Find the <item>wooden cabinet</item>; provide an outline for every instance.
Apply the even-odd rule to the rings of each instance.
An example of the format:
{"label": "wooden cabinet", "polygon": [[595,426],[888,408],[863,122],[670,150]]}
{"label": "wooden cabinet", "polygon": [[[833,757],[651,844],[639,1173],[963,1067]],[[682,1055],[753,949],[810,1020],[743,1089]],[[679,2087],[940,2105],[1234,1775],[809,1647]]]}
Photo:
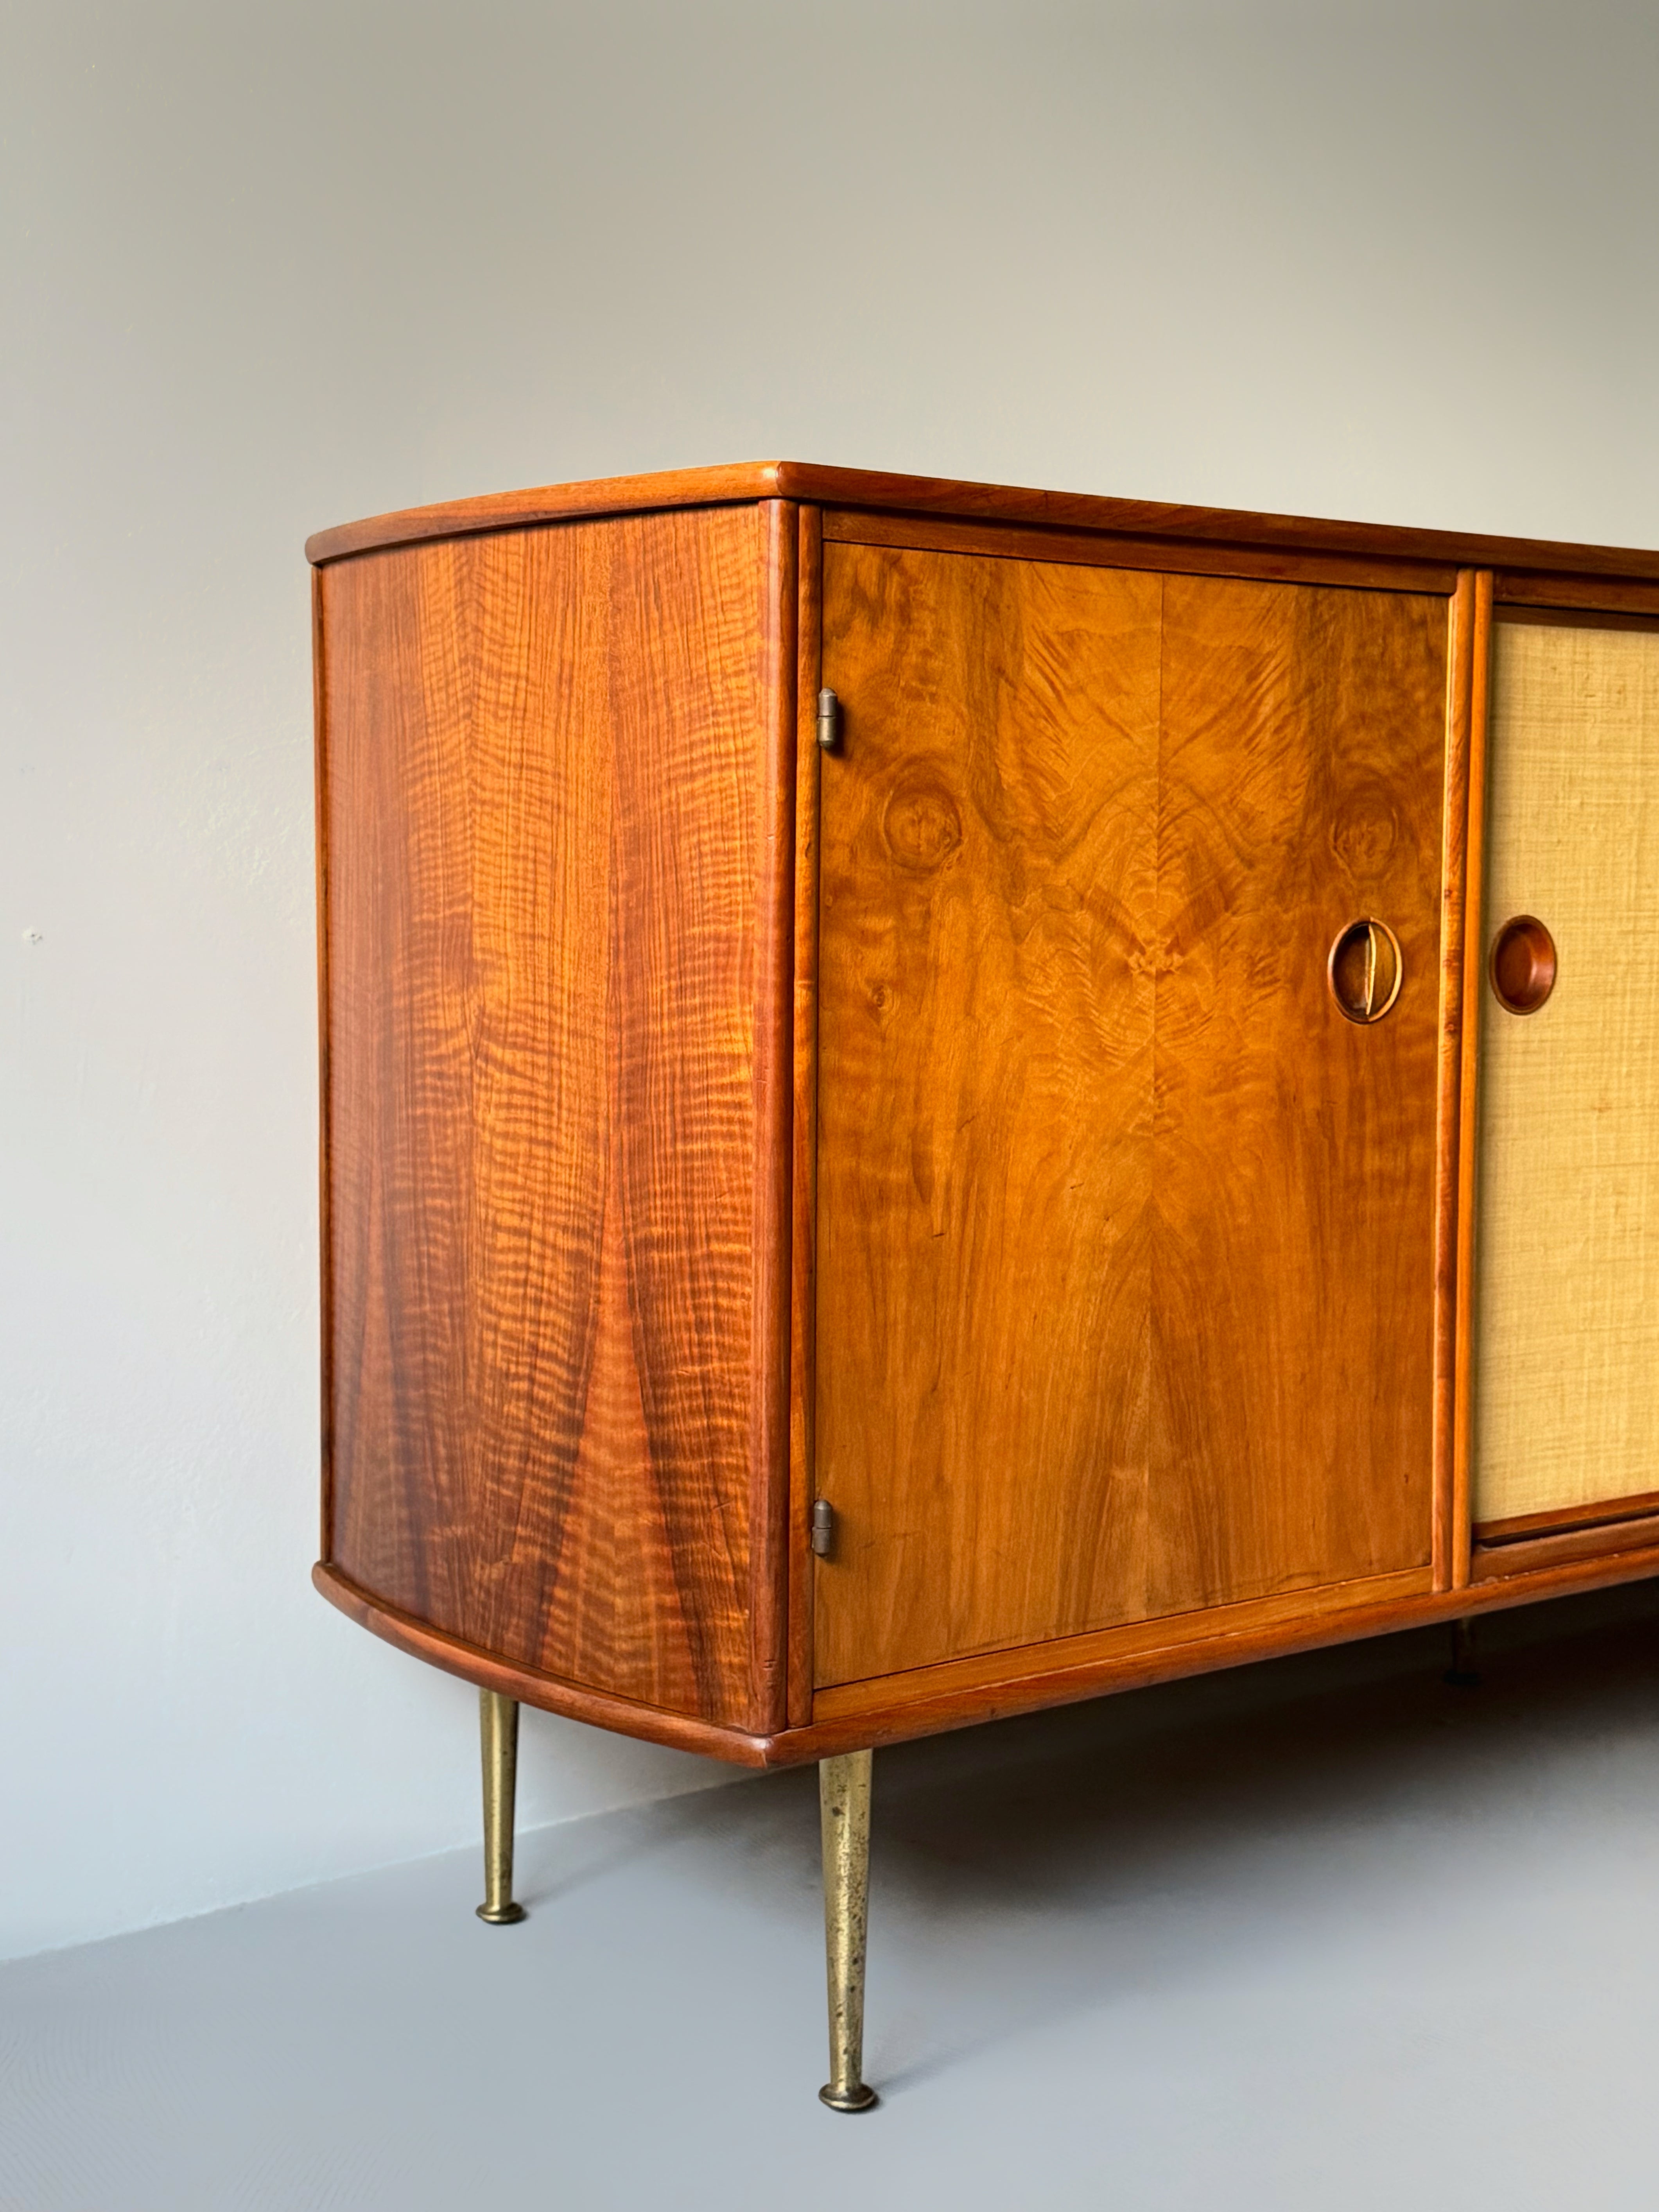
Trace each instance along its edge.
{"label": "wooden cabinet", "polygon": [[535,492],[383,518],[315,539],[324,1006],[325,1594],[393,1643],[476,1681],[485,1694],[490,1906],[510,1917],[511,1720],[519,1700],[751,1765],[823,1761],[836,2104],[854,2109],[870,1747],[978,1717],[1659,1570],[1659,1480],[1648,1471],[1659,1347],[1648,1223],[1659,1220],[1659,1021],[1645,957],[1659,915],[1659,556],[1290,520],[769,465]]}

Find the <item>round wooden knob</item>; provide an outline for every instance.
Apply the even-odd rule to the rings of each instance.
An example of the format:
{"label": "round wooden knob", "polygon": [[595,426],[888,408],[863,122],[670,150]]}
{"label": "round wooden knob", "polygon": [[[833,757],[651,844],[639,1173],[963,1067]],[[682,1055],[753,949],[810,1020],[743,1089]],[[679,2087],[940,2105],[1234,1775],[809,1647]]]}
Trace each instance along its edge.
{"label": "round wooden knob", "polygon": [[1547,927],[1535,917],[1520,915],[1505,921],[1493,936],[1489,961],[1489,975],[1493,993],[1504,1009],[1518,1016],[1536,1012],[1550,997],[1557,978],[1557,956],[1553,939]]}
{"label": "round wooden knob", "polygon": [[1373,917],[1362,917],[1346,927],[1333,944],[1328,964],[1328,978],[1333,998],[1342,1014],[1355,1024],[1368,1024],[1382,1019],[1395,1006],[1403,981],[1403,958],[1397,937],[1386,924]]}

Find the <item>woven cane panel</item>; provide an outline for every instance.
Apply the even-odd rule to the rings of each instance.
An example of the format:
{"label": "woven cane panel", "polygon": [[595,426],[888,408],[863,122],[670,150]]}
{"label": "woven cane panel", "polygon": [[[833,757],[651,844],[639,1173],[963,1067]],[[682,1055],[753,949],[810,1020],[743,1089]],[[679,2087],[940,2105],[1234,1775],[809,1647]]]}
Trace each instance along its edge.
{"label": "woven cane panel", "polygon": [[1659,636],[1649,632],[1504,623],[1496,629],[1489,746],[1484,952],[1507,917],[1527,913],[1544,921],[1557,944],[1555,991],[1538,1012],[1519,1018],[1503,1010],[1487,984],[1482,996],[1474,1424],[1474,1514],[1477,1523],[1652,1491],[1659,1481]]}

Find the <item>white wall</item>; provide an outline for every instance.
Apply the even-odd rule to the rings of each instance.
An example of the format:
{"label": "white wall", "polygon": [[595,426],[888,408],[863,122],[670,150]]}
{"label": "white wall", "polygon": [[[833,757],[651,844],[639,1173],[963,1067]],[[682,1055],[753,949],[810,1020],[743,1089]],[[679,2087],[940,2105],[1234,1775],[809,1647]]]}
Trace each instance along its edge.
{"label": "white wall", "polygon": [[[355,1630],[310,1592],[316,1456],[315,1145],[307,532],[389,506],[592,474],[775,454],[1173,499],[1634,543],[1659,541],[1659,16],[1652,9],[1152,5],[586,5],[508,0],[179,7],[15,0],[0,23],[0,480],[4,1014],[0,1401],[0,1952],[64,1943],[463,1841],[476,1832],[473,1696]],[[526,1823],[699,1784],[719,1771],[530,1715],[521,1789]]]}

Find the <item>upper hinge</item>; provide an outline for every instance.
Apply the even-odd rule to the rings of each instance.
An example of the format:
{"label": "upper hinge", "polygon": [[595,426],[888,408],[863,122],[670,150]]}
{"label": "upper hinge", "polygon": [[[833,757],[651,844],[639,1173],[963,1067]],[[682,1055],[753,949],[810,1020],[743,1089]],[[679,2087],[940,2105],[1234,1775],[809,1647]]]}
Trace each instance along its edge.
{"label": "upper hinge", "polygon": [[835,1520],[834,1509],[828,1499],[820,1497],[813,1504],[811,1519],[811,1550],[815,1556],[822,1558],[830,1555],[833,1540]]}
{"label": "upper hinge", "polygon": [[826,750],[832,750],[836,743],[839,732],[839,703],[836,694],[832,689],[822,689],[817,696],[817,737],[819,746]]}

